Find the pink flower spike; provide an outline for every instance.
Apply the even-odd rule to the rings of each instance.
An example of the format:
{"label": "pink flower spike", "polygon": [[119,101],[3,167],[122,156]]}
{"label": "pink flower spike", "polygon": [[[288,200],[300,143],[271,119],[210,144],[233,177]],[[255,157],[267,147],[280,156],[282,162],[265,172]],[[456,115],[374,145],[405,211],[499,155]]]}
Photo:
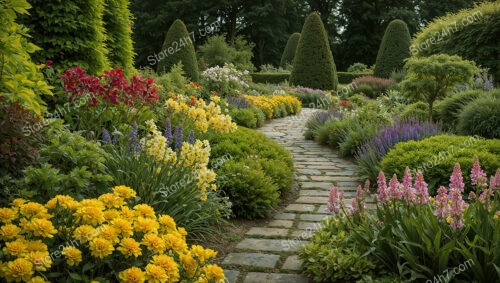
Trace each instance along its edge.
{"label": "pink flower spike", "polygon": [[386,203],[389,199],[388,190],[385,176],[383,172],[381,171],[378,176],[378,180],[377,181],[378,187],[377,191],[378,195],[377,196],[377,200],[382,204]]}
{"label": "pink flower spike", "polygon": [[446,220],[449,214],[448,193],[446,188],[442,186],[438,189],[438,194],[436,197],[436,203],[435,201],[436,207],[434,213],[435,216],[441,221]]}
{"label": "pink flower spike", "polygon": [[490,187],[492,190],[496,190],[500,189],[500,168],[498,169],[497,170],[495,176],[492,178],[490,178]]}
{"label": "pink flower spike", "polygon": [[456,163],[454,167],[453,172],[450,178],[450,190],[458,190],[461,194],[462,192],[463,194],[465,185],[464,184],[462,174],[459,163]]}
{"label": "pink flower spike", "polygon": [[429,202],[429,199],[428,186],[424,179],[423,173],[419,170],[416,177],[414,187],[415,185],[415,191],[417,198],[417,203],[421,204],[425,204]]}
{"label": "pink flower spike", "polygon": [[402,182],[403,188],[403,199],[407,204],[414,202],[416,199],[415,192],[415,190],[412,186],[412,178],[410,170],[408,167],[406,167],[403,179],[403,184]]}
{"label": "pink flower spike", "polygon": [[390,198],[391,198],[394,200],[400,200],[403,194],[402,189],[401,191],[400,185],[398,181],[397,176],[394,174],[392,179],[390,180],[389,187]]}
{"label": "pink flower spike", "polygon": [[486,174],[481,168],[477,157],[475,155],[472,167],[470,176],[471,178],[471,184],[480,187],[487,187],[487,176]]}
{"label": "pink flower spike", "polygon": [[332,188],[329,194],[329,198],[328,202],[327,207],[324,212],[334,213],[338,213],[340,212],[342,208],[344,203],[343,204],[344,198],[343,191],[339,190],[339,189],[335,187],[333,188]]}

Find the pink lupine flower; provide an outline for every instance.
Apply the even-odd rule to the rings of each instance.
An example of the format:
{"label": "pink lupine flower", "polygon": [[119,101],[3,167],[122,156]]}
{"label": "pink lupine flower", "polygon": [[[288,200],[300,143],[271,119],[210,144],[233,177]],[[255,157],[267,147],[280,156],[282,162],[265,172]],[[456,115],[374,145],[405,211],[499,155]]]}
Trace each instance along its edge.
{"label": "pink lupine flower", "polygon": [[471,184],[480,187],[486,187],[487,185],[487,176],[486,174],[481,168],[477,157],[474,157],[473,165],[471,171],[470,178],[471,176]]}
{"label": "pink lupine flower", "polygon": [[363,188],[365,192],[369,192],[370,188],[370,181],[367,179],[365,182],[364,187],[365,188]]}
{"label": "pink lupine flower", "polygon": [[329,198],[328,202],[327,207],[324,211],[331,213],[339,213],[343,207],[344,197],[343,191],[339,190],[339,189],[335,187],[333,188],[332,188],[329,194]]}
{"label": "pink lupine flower", "polygon": [[377,196],[377,201],[378,201],[382,204],[383,204],[389,201],[389,197],[387,185],[385,176],[383,172],[380,172],[378,176],[377,185],[378,183]]}
{"label": "pink lupine flower", "polygon": [[394,200],[400,200],[403,194],[403,192],[400,187],[400,185],[398,181],[397,177],[394,173],[392,180],[391,178],[389,185],[389,190],[390,198],[392,198]]}
{"label": "pink lupine flower", "polygon": [[453,172],[450,178],[450,190],[455,189],[462,193],[464,192],[465,183],[464,185],[462,174],[459,163],[456,163],[454,167]]}
{"label": "pink lupine flower", "polygon": [[492,188],[492,190],[496,190],[500,189],[500,168],[498,169],[497,170],[495,175],[492,180],[491,178],[490,180],[490,188]]}
{"label": "pink lupine flower", "polygon": [[402,182],[403,189],[403,201],[404,199],[406,203],[411,203],[415,201],[416,199],[415,193],[415,189],[412,186],[412,178],[410,170],[408,167],[406,167]]}
{"label": "pink lupine flower", "polygon": [[438,190],[438,194],[436,197],[435,203],[436,207],[434,213],[435,216],[441,221],[446,220],[449,214],[448,193],[447,189],[443,186],[441,186]]}
{"label": "pink lupine flower", "polygon": [[479,197],[479,201],[488,203],[490,198],[490,197],[494,196],[493,192],[491,188],[490,186],[490,188],[483,190]]}
{"label": "pink lupine flower", "polygon": [[363,214],[363,212],[366,208],[366,206],[364,202],[364,192],[361,186],[359,185],[356,191],[356,195],[354,199],[352,201],[351,205],[348,210],[348,212],[351,216],[352,215],[356,212],[360,213],[358,214]]}
{"label": "pink lupine flower", "polygon": [[455,229],[464,227],[464,223],[463,214],[468,205],[462,198],[462,192],[457,188],[451,188],[448,195],[451,200],[451,204],[449,206],[449,215],[447,219],[451,227]]}
{"label": "pink lupine flower", "polygon": [[421,204],[425,204],[429,202],[429,196],[427,183],[424,181],[424,177],[422,171],[419,170],[415,179],[415,185],[414,183],[416,194],[416,199],[417,203]]}

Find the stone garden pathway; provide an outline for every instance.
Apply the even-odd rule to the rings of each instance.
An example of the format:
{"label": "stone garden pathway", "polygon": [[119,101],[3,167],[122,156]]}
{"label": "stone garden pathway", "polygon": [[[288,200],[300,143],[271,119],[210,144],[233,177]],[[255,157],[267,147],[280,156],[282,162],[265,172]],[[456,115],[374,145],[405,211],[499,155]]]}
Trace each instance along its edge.
{"label": "stone garden pathway", "polygon": [[358,181],[354,175],[355,166],[352,162],[342,159],[330,149],[304,139],[303,134],[308,119],[318,110],[304,109],[298,116],[272,120],[259,130],[282,145],[293,154],[296,171],[296,180],[299,186],[299,198],[285,208],[283,213],[275,214],[273,218],[260,226],[251,228],[246,234],[246,238],[239,242],[234,252],[227,255],[222,263],[227,278],[226,282],[260,283],[269,282],[288,283],[309,282],[308,278],[300,274],[302,269],[300,261],[297,256],[300,246],[305,245],[315,229],[320,228],[320,221],[326,217],[325,210],[330,188],[335,184],[343,189],[347,204],[354,196]]}

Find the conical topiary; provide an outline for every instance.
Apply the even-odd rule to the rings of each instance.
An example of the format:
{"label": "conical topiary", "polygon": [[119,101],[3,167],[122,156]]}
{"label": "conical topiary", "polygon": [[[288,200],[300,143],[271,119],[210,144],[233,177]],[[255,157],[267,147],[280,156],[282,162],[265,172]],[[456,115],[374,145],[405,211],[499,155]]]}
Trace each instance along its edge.
{"label": "conical topiary", "polygon": [[115,68],[121,67],[127,75],[133,71],[133,64],[134,54],[132,38],[132,16],[129,8],[130,0],[105,0],[105,6],[103,19],[107,37],[106,42],[109,51],[108,58],[112,67]]}
{"label": "conical topiary", "polygon": [[285,68],[287,64],[293,64],[293,62],[298,43],[300,39],[300,33],[293,33],[289,38],[287,42],[286,46],[282,55],[280,63],[280,67]]}
{"label": "conical topiary", "polygon": [[391,73],[396,70],[402,69],[406,58],[410,57],[410,49],[411,39],[408,28],[405,22],[401,20],[393,20],[388,26],[383,37],[376,60],[376,63],[374,71],[374,76],[385,78],[390,77]]}
{"label": "conical topiary", "polygon": [[290,84],[320,89],[336,90],[338,83],[336,68],[330,48],[326,31],[319,15],[314,12],[308,16],[303,27],[295,55],[292,72],[290,78]]}
{"label": "conical topiary", "polygon": [[157,71],[160,73],[168,72],[172,67],[174,65],[181,62],[183,66],[183,69],[188,77],[193,81],[199,81],[199,73],[195,51],[192,39],[189,35],[188,31],[184,23],[178,19],[171,26],[167,33],[166,38],[161,51],[157,54],[158,58],[158,64]]}

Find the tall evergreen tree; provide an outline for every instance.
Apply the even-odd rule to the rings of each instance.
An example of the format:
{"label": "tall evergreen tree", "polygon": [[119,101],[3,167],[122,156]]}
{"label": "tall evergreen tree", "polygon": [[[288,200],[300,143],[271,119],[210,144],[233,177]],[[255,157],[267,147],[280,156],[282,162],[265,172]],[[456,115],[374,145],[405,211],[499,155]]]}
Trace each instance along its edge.
{"label": "tall evergreen tree", "polygon": [[178,19],[172,25],[168,31],[161,51],[156,55],[158,56],[157,63],[157,71],[161,73],[164,72],[168,72],[172,67],[174,65],[181,62],[183,66],[183,69],[188,77],[193,81],[199,81],[199,71],[194,46],[194,42],[190,36],[184,23]]}
{"label": "tall evergreen tree", "polygon": [[338,83],[335,65],[329,44],[328,37],[321,19],[317,13],[312,13],[306,20],[302,30],[300,39],[297,48],[294,61],[293,68],[290,78],[290,82],[295,85],[314,88],[332,90],[336,90]]}
{"label": "tall evergreen tree", "polygon": [[133,69],[133,61],[134,55],[132,37],[132,16],[129,9],[129,0],[105,0],[106,7],[104,11],[104,21],[107,37],[106,42],[109,52],[108,56],[111,66],[115,68],[119,67],[123,69],[125,73],[130,74]]}
{"label": "tall evergreen tree", "polygon": [[390,77],[391,73],[396,70],[402,69],[406,58],[410,57],[410,52],[411,38],[406,23],[400,20],[394,20],[388,25],[378,51],[378,54],[376,60],[376,65],[374,71],[374,75],[378,77],[386,78]]}
{"label": "tall evergreen tree", "polygon": [[286,46],[282,55],[280,63],[280,67],[284,68],[288,64],[292,64],[294,59],[298,43],[300,39],[300,33],[293,33],[289,38],[287,42]]}

